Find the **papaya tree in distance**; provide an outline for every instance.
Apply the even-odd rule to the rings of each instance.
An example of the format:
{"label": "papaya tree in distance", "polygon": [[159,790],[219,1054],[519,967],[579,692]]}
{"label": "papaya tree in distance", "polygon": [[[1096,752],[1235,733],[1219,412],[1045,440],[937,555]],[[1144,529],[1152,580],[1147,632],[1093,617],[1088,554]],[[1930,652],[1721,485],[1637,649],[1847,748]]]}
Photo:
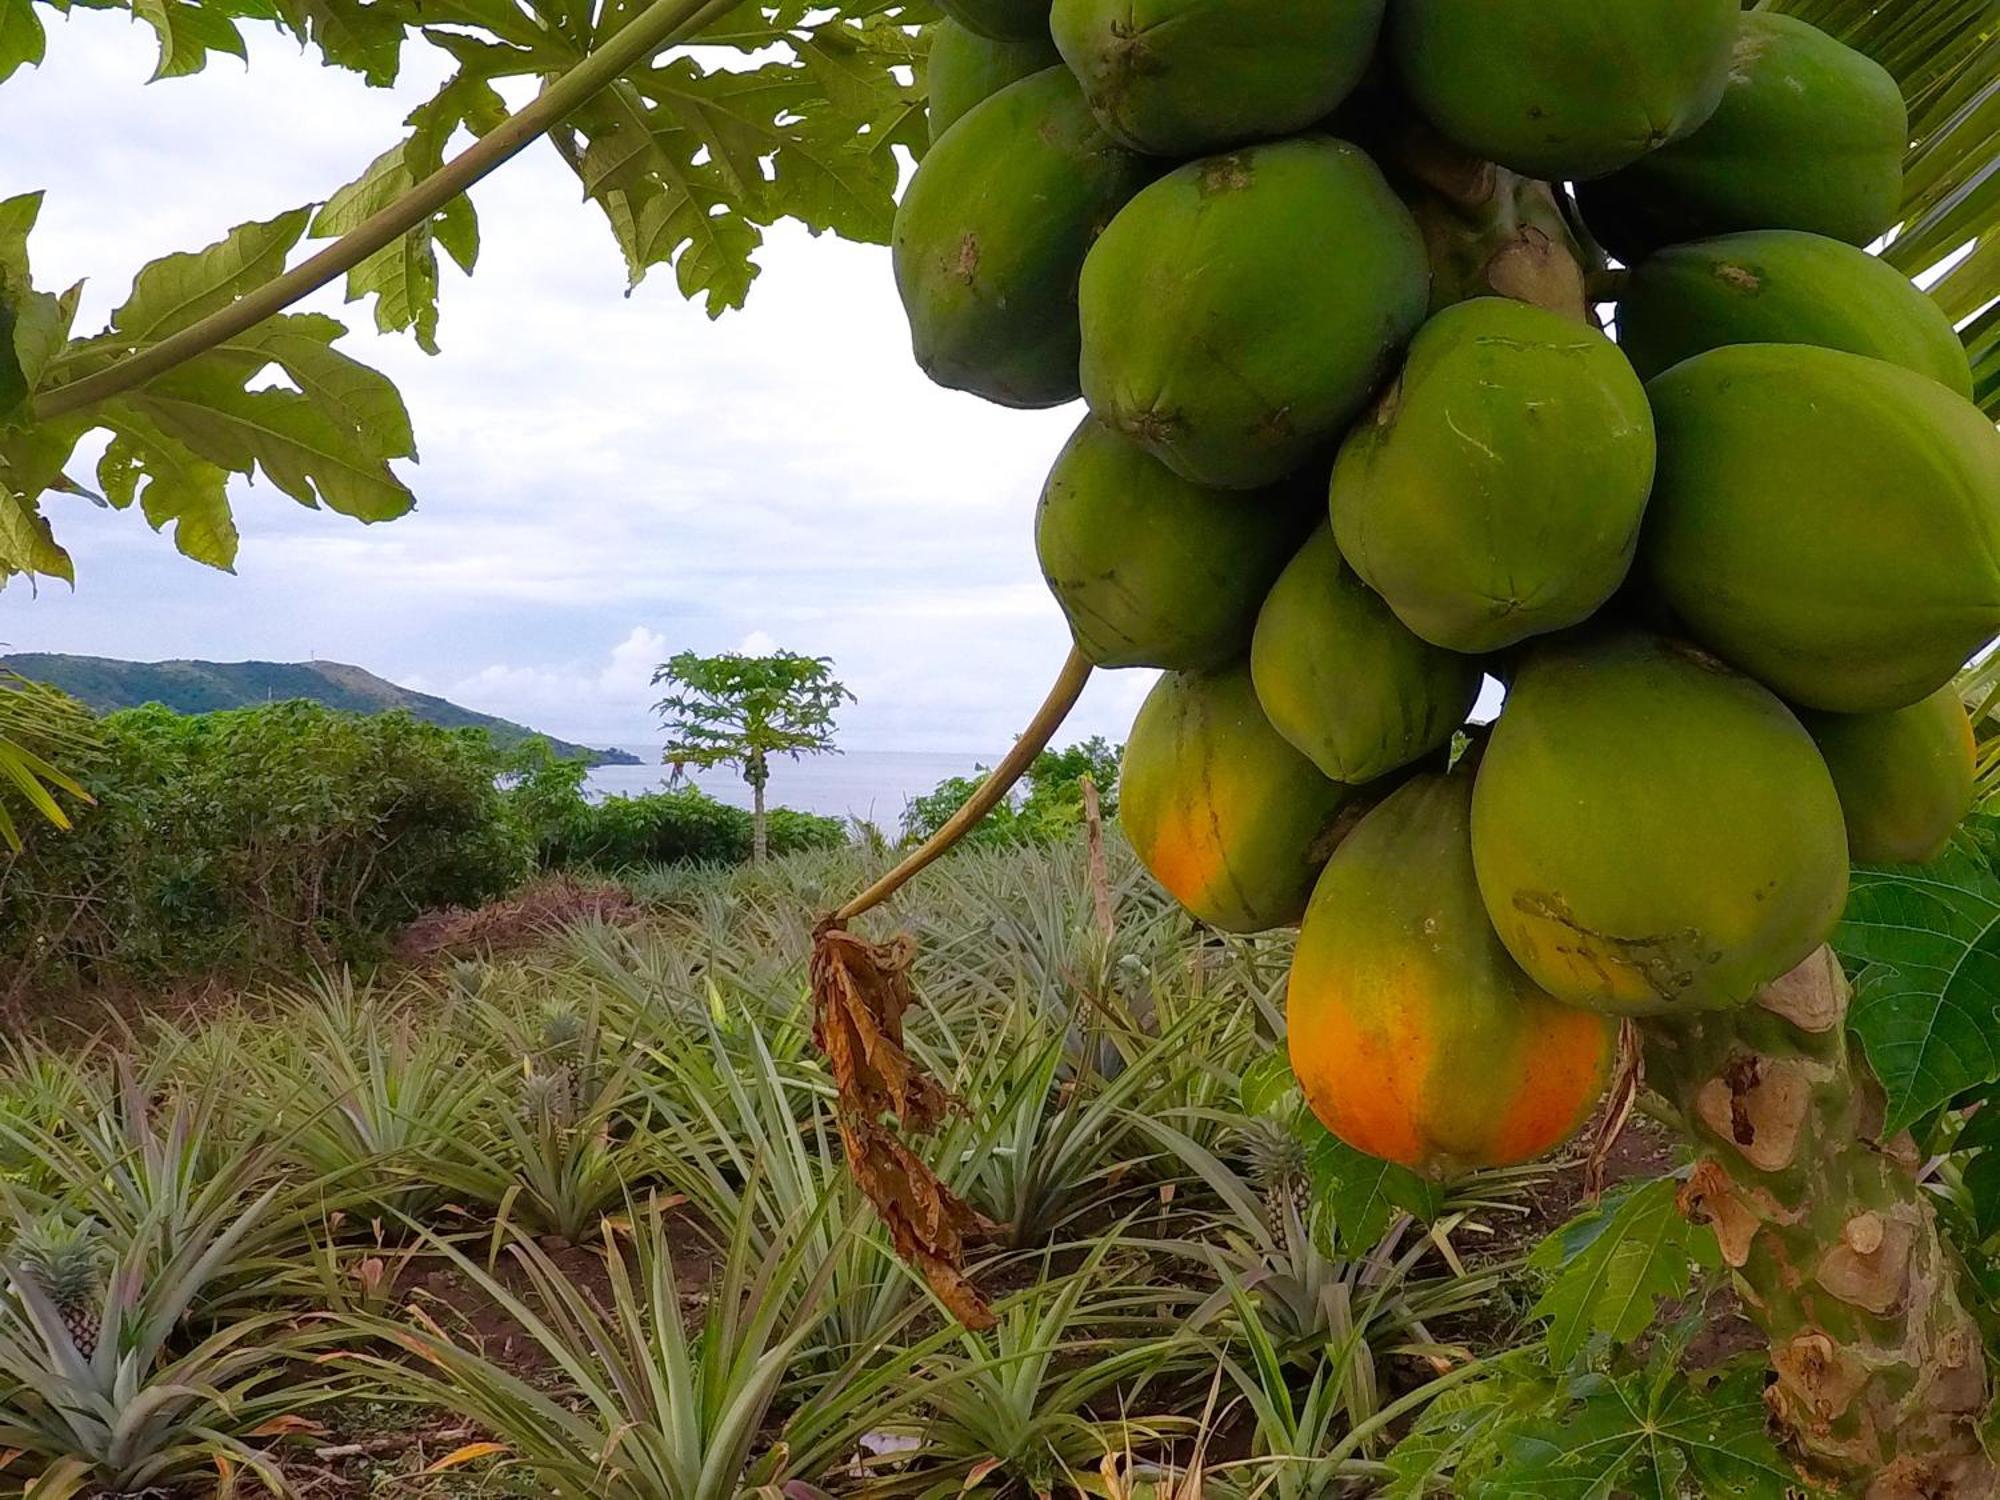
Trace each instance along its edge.
{"label": "papaya tree in distance", "polygon": [[671,689],[654,707],[669,738],[662,755],[678,782],[690,767],[738,766],[753,792],[753,863],[762,864],[767,858],[766,790],[771,756],[839,753],[833,742],[834,716],[842,703],[856,701],[853,694],[832,675],[832,660],[781,651],[760,657],[731,653],[706,658],[690,651],[680,653],[656,668],[652,685]]}

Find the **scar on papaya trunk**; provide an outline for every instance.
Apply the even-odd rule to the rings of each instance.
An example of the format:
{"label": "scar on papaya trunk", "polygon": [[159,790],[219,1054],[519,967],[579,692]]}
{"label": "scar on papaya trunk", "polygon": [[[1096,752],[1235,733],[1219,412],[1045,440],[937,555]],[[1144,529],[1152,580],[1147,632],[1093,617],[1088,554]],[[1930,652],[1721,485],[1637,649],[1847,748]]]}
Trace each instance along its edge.
{"label": "scar on papaya trunk", "polygon": [[990,1328],[995,1320],[989,1304],[964,1271],[965,1251],[997,1228],[951,1191],[908,1144],[908,1136],[928,1132],[960,1104],[921,1068],[904,1047],[903,1017],[916,1000],[908,975],[917,944],[907,933],[879,945],[847,931],[849,923],[887,900],[985,818],[1016,784],[1072,710],[1093,669],[1081,651],[1073,648],[1041,708],[980,788],[938,831],[869,888],[815,924],[810,970],[814,1041],[826,1057],[837,1088],[835,1116],[850,1172],[891,1232],[897,1252],[920,1270],[945,1306],[969,1329]]}

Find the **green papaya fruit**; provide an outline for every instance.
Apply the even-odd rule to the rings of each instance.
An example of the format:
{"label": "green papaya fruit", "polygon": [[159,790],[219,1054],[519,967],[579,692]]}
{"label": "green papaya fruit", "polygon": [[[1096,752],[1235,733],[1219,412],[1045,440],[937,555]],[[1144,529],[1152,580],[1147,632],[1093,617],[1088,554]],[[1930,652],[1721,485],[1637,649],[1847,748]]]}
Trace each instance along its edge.
{"label": "green papaya fruit", "polygon": [[1248,646],[1262,601],[1311,524],[1311,491],[1296,484],[1250,494],[1203,488],[1182,479],[1125,438],[1087,417],[1057,458],[1040,498],[1036,526],[1037,553],[1046,579],[1085,654],[1100,667],[1214,668],[1239,659]]}
{"label": "green papaya fruit", "polygon": [[1337,435],[1365,403],[1425,314],[1430,281],[1423,243],[1413,218],[1363,151],[1329,138],[1301,137],[1187,163],[1141,191],[1114,219],[1085,260],[1080,295],[1083,330],[1082,385],[1093,412],[1192,482],[1228,488],[1259,488],[1298,468]]}
{"label": "green papaya fruit", "polygon": [[1753,344],[1716,348],[1677,365],[1648,386],[1658,426],[1661,464],[1640,553],[1657,592],[1699,642],[1797,704],[1839,713],[1902,708],[1936,691],[2000,629],[2000,433],[1977,408],[1933,380],[1879,360],[1805,345]]}
{"label": "green papaya fruit", "polygon": [[1105,137],[1066,68],[1054,67],[1002,89],[964,115],[926,155],[905,191],[892,228],[892,260],[918,363],[934,381],[1009,406],[1031,408],[1061,404],[1079,395],[1077,280],[1084,256],[1101,229],[1154,172],[1145,160]]}
{"label": "green papaya fruit", "polygon": [[1386,0],[1228,0],[1056,0],[1050,18],[1055,41],[1110,135],[1141,152],[1181,158],[1299,131],[1329,115],[1361,79],[1374,53]]}
{"label": "green papaya fruit", "polygon": [[1865,246],[1890,228],[1900,216],[1909,115],[1896,81],[1880,65],[1795,17],[1759,10],[1744,14],[1728,89],[1710,121],[1692,135],[1579,192],[1584,217],[1604,247],[1629,264],[1668,244],[1753,229],[1793,229]]}
{"label": "green papaya fruit", "polygon": [[1473,858],[1481,895],[1502,941],[1524,970],[1553,997],[1592,1009],[1635,1015],[1736,1006],[1805,959],[1830,933],[1845,905],[1848,859],[1841,809],[1830,774],[1808,733],[1776,695],[1695,648],[1635,631],[1543,643],[1525,657],[1479,764],[1472,813]]}
{"label": "green papaya fruit", "polygon": [[1928,375],[1964,398],[1973,395],[1972,375],[1966,348],[1943,309],[1894,267],[1844,242],[1797,231],[1776,230],[1745,233],[1671,247],[1647,258],[1636,268],[1618,305],[1619,344],[1647,380],[1694,355],[1725,345],[1753,343],[1803,343],[1868,356]]}
{"label": "green papaya fruit", "polygon": [[1140,859],[1168,893],[1196,917],[1225,931],[1252,932],[1295,923],[1303,913],[1319,871],[1332,851],[1339,813],[1356,797],[1356,789],[1327,779],[1272,728],[1257,703],[1249,671],[1240,665],[1217,673],[1168,673],[1154,686],[1132,727],[1121,768],[1119,811],[1122,826]]}
{"label": "green papaya fruit", "polygon": [[1802,716],[1830,770],[1845,816],[1851,858],[1865,863],[1923,863],[1938,857],[1971,807],[1975,786],[1976,747],[1970,719],[1954,687],[1948,686],[1917,703],[1901,709],[1876,714],[1838,715],[1807,712]]}
{"label": "green papaya fruit", "polygon": [[1012,83],[1062,63],[1053,41],[1044,35],[1018,40],[997,40],[983,36],[947,17],[930,26],[927,68],[929,136],[934,144],[951,125],[975,106]]}
{"label": "green papaya fruit", "polygon": [[1486,297],[1456,305],[1433,318],[1416,338],[1399,381],[1341,447],[1331,483],[1332,528],[1344,558],[1410,629],[1430,643],[1465,653],[1487,653],[1585,620],[1616,591],[1629,571],[1652,481],[1655,456],[1653,427],[1644,387],[1617,346],[1588,325],[1518,301]]}
{"label": "green papaya fruit", "polygon": [[1250,658],[1253,681],[1261,707],[1276,730],[1334,780],[1358,784],[1385,775],[1445,746],[1466,719],[1480,691],[1484,672],[1477,660],[1432,646],[1412,633],[1342,560],[1329,526],[1322,524],[1281,574],[1258,614]]}
{"label": "green papaya fruit", "polygon": [[1389,29],[1395,62],[1410,99],[1439,130],[1479,156],[1535,178],[1555,181],[1602,176],[1694,131],[1712,115],[1724,91],[1741,0],[1393,0]]}
{"label": "green papaya fruit", "polygon": [[1016,40],[1047,39],[1049,32],[1050,0],[937,0],[946,17],[977,35],[996,40]]}

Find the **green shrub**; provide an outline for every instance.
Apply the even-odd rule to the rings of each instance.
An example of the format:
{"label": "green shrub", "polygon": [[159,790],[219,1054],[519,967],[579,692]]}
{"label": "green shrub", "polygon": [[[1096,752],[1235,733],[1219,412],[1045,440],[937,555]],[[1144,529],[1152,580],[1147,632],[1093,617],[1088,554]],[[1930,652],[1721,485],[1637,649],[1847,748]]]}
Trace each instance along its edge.
{"label": "green shrub", "polygon": [[503,893],[530,872],[532,850],[495,784],[501,763],[482,731],[441,729],[400,713],[357,715],[296,701],[189,717],[153,705],[105,717],[100,747],[73,768],[95,803],[75,810],[73,831],[26,826],[22,851],[0,858],[0,958],[15,991],[52,969],[82,976],[153,980],[184,974],[320,963],[367,954],[420,910],[475,904]]}
{"label": "green shrub", "polygon": [[[550,868],[583,865],[612,870],[655,863],[738,863],[750,858],[752,836],[750,812],[723,803],[691,786],[654,793],[609,797],[596,804],[584,803],[548,847],[545,857]],[[842,821],[780,808],[768,813],[769,848],[773,855],[838,847],[848,840]]]}
{"label": "green shrub", "polygon": [[[752,846],[752,815],[686,784],[659,792],[611,796],[594,803],[583,792],[588,770],[581,762],[558,760],[544,741],[536,740],[511,757],[505,780],[509,811],[534,846],[543,869],[583,867],[614,871],[655,864],[731,864],[749,860]],[[773,855],[838,848],[850,841],[844,821],[776,807],[767,813],[768,848]]]}
{"label": "green shrub", "polygon": [[[1108,820],[1116,815],[1119,762],[1123,747],[1113,747],[1100,735],[1063,749],[1041,751],[1022,780],[1026,790],[1001,803],[963,842],[992,848],[1059,842],[1083,823],[1082,778],[1089,776],[1098,788],[1103,816]],[[901,824],[905,841],[913,844],[931,836],[974,794],[985,778],[985,766],[975,776],[946,778],[928,794],[912,799],[905,807]]]}

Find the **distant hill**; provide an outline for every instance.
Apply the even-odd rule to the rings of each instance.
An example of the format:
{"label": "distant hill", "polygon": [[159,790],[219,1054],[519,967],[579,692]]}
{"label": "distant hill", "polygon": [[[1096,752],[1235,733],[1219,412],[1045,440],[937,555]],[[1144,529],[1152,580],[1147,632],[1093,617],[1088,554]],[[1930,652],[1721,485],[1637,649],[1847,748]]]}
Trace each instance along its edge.
{"label": "distant hill", "polygon": [[[20,653],[0,658],[0,667],[60,689],[101,714],[155,702],[180,713],[194,714],[290,699],[308,699],[332,708],[366,713],[402,710],[423,721],[449,728],[474,727],[486,729],[498,745],[509,748],[538,733],[518,724],[463,708],[443,698],[406,689],[356,666],[336,662],[276,663],[255,661],[226,663],[192,660],[145,662],[50,653]],[[621,750],[588,747],[543,735],[560,757],[585,759],[591,764],[639,764],[638,758]]]}

